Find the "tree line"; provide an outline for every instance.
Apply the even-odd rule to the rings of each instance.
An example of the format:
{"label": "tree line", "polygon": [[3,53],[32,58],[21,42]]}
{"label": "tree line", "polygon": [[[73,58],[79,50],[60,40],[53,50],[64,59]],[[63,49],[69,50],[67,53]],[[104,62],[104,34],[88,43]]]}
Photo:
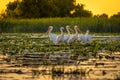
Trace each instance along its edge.
{"label": "tree line", "polygon": [[13,2],[9,2],[7,5],[7,9],[6,7],[5,13],[2,13],[1,16],[5,18],[41,18],[45,17],[43,18],[48,17],[91,17],[93,15],[91,11],[87,10],[84,9],[84,5],[82,4],[76,4],[76,0],[16,0]]}
{"label": "tree line", "polygon": [[[13,2],[9,2],[6,7],[7,7],[4,13],[3,11],[0,15],[0,18],[44,18],[48,17],[46,18],[51,17],[103,17],[108,18],[108,15],[105,13],[104,13],[100,15],[95,15],[93,16],[92,12],[83,8],[86,6],[82,4],[76,4],[76,0],[14,0]],[[116,13],[118,14],[114,14],[110,17],[113,18],[120,18],[120,12]]]}

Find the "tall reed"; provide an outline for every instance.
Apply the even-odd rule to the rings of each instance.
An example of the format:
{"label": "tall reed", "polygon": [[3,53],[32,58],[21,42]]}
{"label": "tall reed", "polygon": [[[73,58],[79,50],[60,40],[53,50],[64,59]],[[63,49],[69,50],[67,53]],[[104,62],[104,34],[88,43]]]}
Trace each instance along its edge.
{"label": "tall reed", "polygon": [[66,25],[70,25],[72,28],[76,25],[78,25],[79,28],[84,32],[88,29],[92,32],[107,32],[111,33],[113,32],[115,33],[120,32],[120,18],[109,18],[111,19],[107,18],[72,18],[66,17],[64,18],[48,18],[32,19],[1,19],[0,22],[0,31],[3,32],[10,32],[17,33],[22,32],[26,33],[31,32],[29,33],[34,32],[36,33],[41,32],[46,32],[49,25],[50,27],[50,25],[54,26],[54,30],[52,31],[57,32],[58,32],[60,27],[62,26],[65,27]]}

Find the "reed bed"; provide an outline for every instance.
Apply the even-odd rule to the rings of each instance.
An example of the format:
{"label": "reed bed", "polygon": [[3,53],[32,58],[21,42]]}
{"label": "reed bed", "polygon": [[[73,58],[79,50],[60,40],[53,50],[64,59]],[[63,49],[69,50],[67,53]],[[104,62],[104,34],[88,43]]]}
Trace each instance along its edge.
{"label": "reed bed", "polygon": [[18,32],[23,33],[21,32],[27,33],[31,33],[46,32],[49,25],[50,27],[50,25],[54,26],[54,30],[52,31],[57,32],[58,32],[60,27],[62,26],[65,27],[66,25],[70,25],[72,28],[76,25],[78,25],[78,26],[84,33],[88,28],[91,32],[95,32],[99,33],[97,32],[113,33],[119,33],[120,31],[120,18],[72,18],[67,17],[63,18],[48,18],[32,19],[1,19],[0,22],[0,31],[6,33],[10,32],[11,33],[20,33]]}

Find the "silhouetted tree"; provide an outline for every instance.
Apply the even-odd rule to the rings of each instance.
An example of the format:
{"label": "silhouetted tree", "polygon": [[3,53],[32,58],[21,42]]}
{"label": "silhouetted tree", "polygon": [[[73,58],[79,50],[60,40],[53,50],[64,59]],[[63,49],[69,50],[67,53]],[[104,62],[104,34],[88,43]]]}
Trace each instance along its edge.
{"label": "silhouetted tree", "polygon": [[70,16],[71,13],[70,12],[74,9],[75,3],[74,5],[75,0],[53,0],[55,5],[58,7],[58,11],[59,11],[58,15],[59,17],[63,17]]}
{"label": "silhouetted tree", "polygon": [[109,18],[107,17],[109,16],[105,13],[101,14],[99,17]]}
{"label": "silhouetted tree", "polygon": [[100,15],[99,14],[92,16],[95,17],[100,18],[98,17],[104,18],[108,18],[108,15],[105,13],[104,13]]}
{"label": "silhouetted tree", "polygon": [[0,19],[6,18],[5,17],[6,15],[4,10],[2,10],[0,15]]}
{"label": "silhouetted tree", "polygon": [[79,4],[75,6],[74,13],[71,15],[74,17],[91,17],[92,16],[92,12],[84,9],[84,6],[86,5],[80,4]]}
{"label": "silhouetted tree", "polygon": [[110,17],[113,18],[120,18],[120,12],[116,13],[118,14],[114,14]]}
{"label": "silhouetted tree", "polygon": [[[90,17],[92,16],[92,12],[87,10],[84,10],[84,6],[85,5],[81,4],[76,5],[75,2],[77,0],[15,0],[14,2],[10,2],[7,6],[6,13],[6,17],[11,18],[35,18],[50,17],[71,17],[69,16],[76,17]],[[72,13],[71,15],[71,11],[74,11],[73,15]]]}
{"label": "silhouetted tree", "polygon": [[18,3],[18,0],[13,1],[15,2],[9,2],[9,4],[7,4],[6,15],[6,17],[13,18],[15,17],[16,19],[17,15],[15,11],[17,7]]}

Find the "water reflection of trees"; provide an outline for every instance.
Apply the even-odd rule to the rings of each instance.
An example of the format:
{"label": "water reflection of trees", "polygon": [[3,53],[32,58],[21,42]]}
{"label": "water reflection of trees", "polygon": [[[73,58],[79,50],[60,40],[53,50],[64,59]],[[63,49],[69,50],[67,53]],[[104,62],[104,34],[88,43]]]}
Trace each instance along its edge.
{"label": "water reflection of trees", "polygon": [[77,74],[52,74],[46,75],[45,76],[44,71],[38,70],[31,70],[32,72],[32,78],[36,79],[37,78],[44,78],[46,80],[46,79],[53,80],[83,80],[87,79],[87,75]]}

